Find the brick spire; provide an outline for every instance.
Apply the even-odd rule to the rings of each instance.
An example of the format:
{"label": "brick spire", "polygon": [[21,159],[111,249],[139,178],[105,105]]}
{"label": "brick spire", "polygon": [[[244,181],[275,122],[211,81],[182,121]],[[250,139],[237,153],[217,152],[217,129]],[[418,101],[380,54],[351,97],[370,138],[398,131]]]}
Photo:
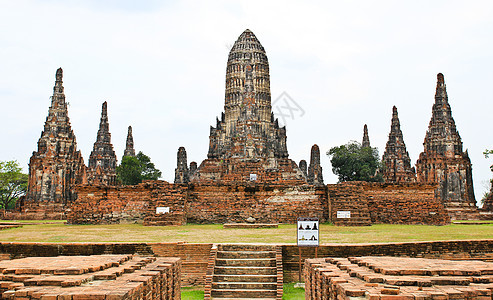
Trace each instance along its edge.
{"label": "brick spire", "polygon": [[472,180],[472,166],[467,151],[463,152],[463,147],[462,142],[454,121],[449,103],[443,74],[439,73],[437,76],[437,82],[435,98],[435,102],[432,109],[432,115],[424,141],[424,150],[419,156],[416,166],[417,181],[421,183],[439,183],[437,193],[445,205],[452,219],[459,219],[478,218]]}
{"label": "brick spire", "polygon": [[174,183],[188,183],[189,181],[189,171],[187,161],[187,155],[186,151],[184,147],[179,147],[177,155],[177,167],[175,170],[175,178]]}
{"label": "brick spire", "polygon": [[452,116],[451,108],[448,102],[448,98],[443,74],[439,73],[437,76],[437,82],[435,98],[435,102],[432,109],[432,117],[430,121],[428,130],[426,133],[424,144],[424,152],[435,152],[440,155],[444,155],[448,157],[453,157],[456,155],[462,155],[463,149],[461,138],[457,130],[455,122]]}
{"label": "brick spire", "polygon": [[74,200],[75,195],[72,189],[73,185],[86,182],[86,168],[81,153],[77,149],[76,138],[72,129],[68,115],[67,103],[65,101],[65,97],[63,83],[63,71],[60,67],[56,72],[56,79],[51,99],[51,103],[41,136],[38,141],[37,149],[30,158],[29,169],[29,177],[28,190],[26,196],[26,204],[33,202],[47,202],[61,204],[59,208],[63,209],[64,205]]}
{"label": "brick spire", "polygon": [[362,142],[362,147],[371,147],[370,145],[370,141],[369,138],[367,125],[365,123],[364,128],[364,130]]}
{"label": "brick spire", "polygon": [[318,145],[314,144],[311,149],[310,162],[310,163],[308,167],[308,174],[307,179],[308,183],[316,185],[324,185],[322,173],[322,168],[320,162],[320,151]]}
{"label": "brick spire", "polygon": [[134,140],[133,142],[132,127],[130,126],[129,125],[128,130],[126,142],[126,148],[124,151],[124,155],[122,156],[130,156],[135,157]]}
{"label": "brick spire", "polygon": [[90,170],[89,182],[93,184],[114,185],[116,184],[116,169],[117,159],[111,143],[111,135],[109,131],[109,127],[107,111],[107,102],[105,101],[102,105],[102,110],[99,128],[96,141],[93,146],[93,150],[90,155],[88,166]]}
{"label": "brick spire", "polygon": [[390,183],[411,182],[415,182],[416,180],[414,170],[411,166],[409,155],[406,149],[406,146],[403,139],[403,135],[400,128],[400,124],[397,109],[394,105],[393,110],[390,133],[382,159],[383,167],[383,177],[385,181]]}

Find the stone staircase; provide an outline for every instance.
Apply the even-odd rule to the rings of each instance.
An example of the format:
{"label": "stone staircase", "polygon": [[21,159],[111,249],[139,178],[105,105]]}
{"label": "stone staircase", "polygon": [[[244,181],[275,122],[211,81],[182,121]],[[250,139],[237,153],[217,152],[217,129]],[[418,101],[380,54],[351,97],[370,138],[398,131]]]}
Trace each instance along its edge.
{"label": "stone staircase", "polygon": [[273,300],[282,298],[282,260],[279,249],[275,246],[263,245],[218,245],[212,277],[210,291],[211,299],[257,299]]}

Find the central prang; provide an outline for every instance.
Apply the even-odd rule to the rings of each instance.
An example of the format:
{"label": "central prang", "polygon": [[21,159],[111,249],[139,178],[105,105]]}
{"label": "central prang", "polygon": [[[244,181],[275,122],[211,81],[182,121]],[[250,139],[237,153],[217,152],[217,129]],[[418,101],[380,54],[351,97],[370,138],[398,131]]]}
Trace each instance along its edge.
{"label": "central prang", "polygon": [[286,143],[286,128],[280,126],[272,111],[270,87],[269,65],[265,50],[253,33],[247,29],[242,33],[234,44],[229,54],[226,72],[226,84],[224,112],[216,123],[216,127],[211,126],[208,156],[190,178],[190,182],[241,182],[254,179],[259,182],[268,183],[280,183],[305,184],[307,179],[295,162],[289,159]]}

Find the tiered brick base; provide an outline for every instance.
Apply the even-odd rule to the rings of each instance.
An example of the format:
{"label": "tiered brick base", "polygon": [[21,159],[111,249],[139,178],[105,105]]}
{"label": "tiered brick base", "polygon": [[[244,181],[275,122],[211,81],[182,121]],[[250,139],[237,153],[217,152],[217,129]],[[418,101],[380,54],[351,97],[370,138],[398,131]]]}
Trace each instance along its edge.
{"label": "tiered brick base", "polygon": [[401,300],[410,299],[491,299],[493,288],[493,263],[477,261],[456,261],[410,258],[388,257],[355,257],[351,258],[330,258],[310,259],[305,261],[304,275],[306,286],[305,299],[356,299],[352,297],[371,299],[392,299]]}
{"label": "tiered brick base", "polygon": [[141,257],[130,255],[100,255],[98,256],[71,256],[49,257],[35,257],[3,261],[0,262],[1,277],[0,290],[3,299],[74,299],[180,299],[180,258],[172,258]]}

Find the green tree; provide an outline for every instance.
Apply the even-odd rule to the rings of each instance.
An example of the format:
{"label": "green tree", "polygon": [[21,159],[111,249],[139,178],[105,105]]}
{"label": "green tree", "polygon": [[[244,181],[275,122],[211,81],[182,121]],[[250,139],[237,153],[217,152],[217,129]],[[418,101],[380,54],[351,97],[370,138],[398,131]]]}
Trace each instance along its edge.
{"label": "green tree", "polygon": [[[484,204],[485,200],[489,197],[493,186],[493,179],[491,179],[490,182],[490,190],[484,193],[484,194],[481,200],[481,203]],[[493,150],[490,150],[486,149],[483,153],[485,157],[485,158],[489,158],[489,155],[493,154]],[[493,165],[492,166],[491,164],[490,169],[493,173]]]}
{"label": "green tree", "polygon": [[[489,155],[493,154],[493,150],[490,150],[486,149],[483,153],[485,157],[485,158],[489,158]],[[493,173],[493,165],[491,165],[490,168]]]}
{"label": "green tree", "polygon": [[350,141],[348,144],[331,148],[326,154],[331,157],[332,171],[338,176],[339,182],[350,181],[367,181],[380,182],[384,180],[381,174],[374,175],[381,165],[377,148],[366,147],[362,147],[361,144],[355,141]]}
{"label": "green tree", "polygon": [[22,173],[22,169],[19,165],[17,161],[13,160],[14,161],[0,161],[0,208],[8,209],[12,209],[15,205],[18,198],[26,193],[27,189],[28,179],[28,175]]}
{"label": "green tree", "polygon": [[128,156],[124,156],[120,165],[116,168],[117,177],[118,181],[125,185],[134,185],[142,182],[142,180],[157,180],[161,175],[161,171],[155,168],[155,165],[151,161],[149,157],[141,152],[139,152],[136,157]]}

